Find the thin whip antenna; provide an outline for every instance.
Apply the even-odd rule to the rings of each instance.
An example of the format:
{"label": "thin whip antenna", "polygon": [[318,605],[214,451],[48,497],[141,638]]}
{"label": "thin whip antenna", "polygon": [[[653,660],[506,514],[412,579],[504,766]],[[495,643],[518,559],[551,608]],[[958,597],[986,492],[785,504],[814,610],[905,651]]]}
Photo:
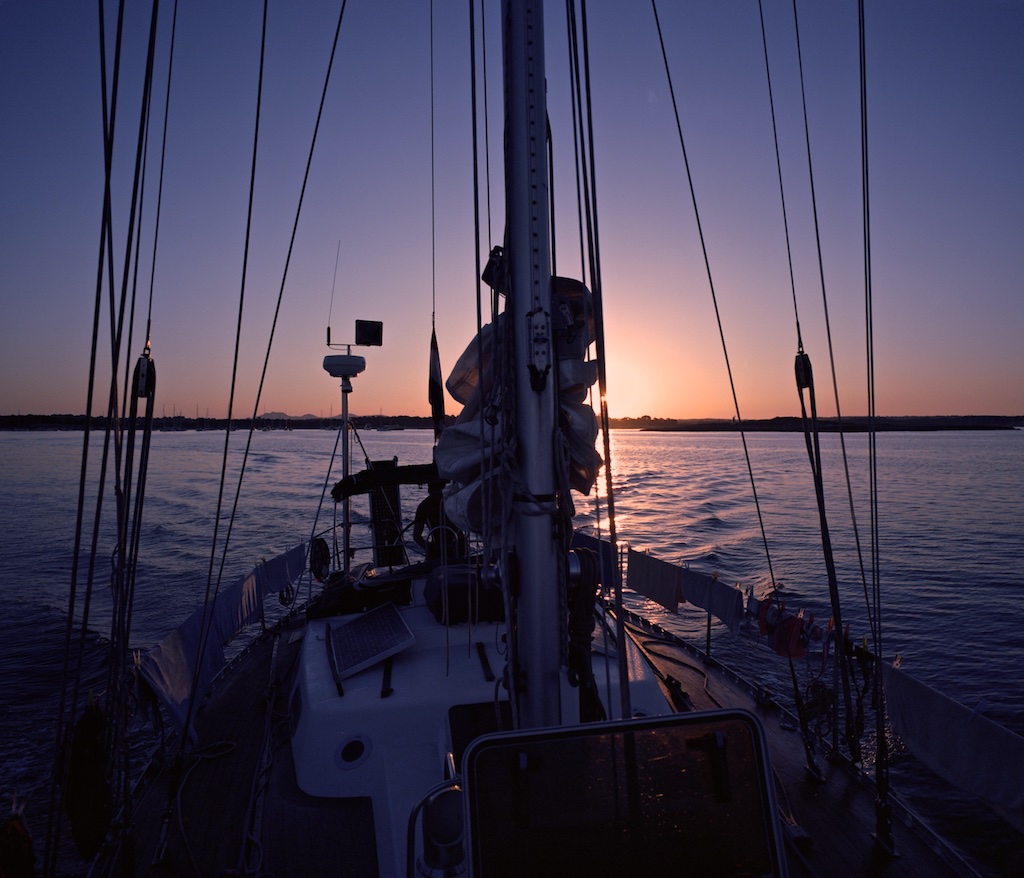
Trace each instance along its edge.
{"label": "thin whip antenna", "polygon": [[332,285],[327,324],[327,345],[330,346],[330,328],[333,311],[333,304],[335,295],[337,275],[340,258],[340,246],[341,242],[339,238],[337,243],[336,256],[332,281]]}

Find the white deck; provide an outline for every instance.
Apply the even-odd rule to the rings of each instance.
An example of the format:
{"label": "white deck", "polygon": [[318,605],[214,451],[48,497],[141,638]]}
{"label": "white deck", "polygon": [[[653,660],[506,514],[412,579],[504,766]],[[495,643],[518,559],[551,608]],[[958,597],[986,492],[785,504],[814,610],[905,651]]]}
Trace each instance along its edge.
{"label": "white deck", "polygon": [[[481,643],[491,671],[500,680],[505,664],[501,641],[504,624],[487,623],[446,627],[436,622],[417,588],[415,604],[400,611],[416,639],[413,645],[391,657],[390,694],[385,696],[385,660],[342,680],[341,695],[329,662],[327,643],[329,619],[310,621],[306,627],[299,669],[289,702],[293,732],[292,742],[298,787],[316,797],[369,797],[373,799],[381,875],[404,872],[406,827],[412,809],[432,786],[445,779],[448,756],[453,750],[447,715],[451,706],[486,703],[507,695],[486,673],[479,652]],[[633,713],[652,715],[668,712],[663,696],[646,666],[634,655],[630,660]],[[578,694],[565,682],[562,700],[563,725],[578,722]],[[595,672],[600,686],[605,679],[605,662],[595,653]],[[618,679],[614,659],[608,664],[613,688]],[[613,690],[610,704],[617,704],[617,694]]]}

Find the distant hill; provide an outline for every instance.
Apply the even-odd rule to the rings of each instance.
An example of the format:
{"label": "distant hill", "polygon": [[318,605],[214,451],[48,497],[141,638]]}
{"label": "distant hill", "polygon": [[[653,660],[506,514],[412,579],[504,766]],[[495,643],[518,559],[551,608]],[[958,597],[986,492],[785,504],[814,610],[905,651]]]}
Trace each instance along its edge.
{"label": "distant hill", "polygon": [[320,416],[314,415],[309,413],[297,416],[293,416],[283,412],[266,412],[257,416],[258,419],[279,420],[323,420]]}

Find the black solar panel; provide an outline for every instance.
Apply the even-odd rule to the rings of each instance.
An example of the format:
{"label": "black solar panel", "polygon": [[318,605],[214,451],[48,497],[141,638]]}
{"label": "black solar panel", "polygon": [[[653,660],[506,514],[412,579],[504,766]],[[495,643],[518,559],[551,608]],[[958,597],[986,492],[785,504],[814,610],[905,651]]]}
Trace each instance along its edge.
{"label": "black solar panel", "polygon": [[336,679],[340,680],[350,676],[410,646],[414,641],[414,636],[395,605],[391,603],[386,603],[363,614],[341,622],[329,623],[329,651]]}

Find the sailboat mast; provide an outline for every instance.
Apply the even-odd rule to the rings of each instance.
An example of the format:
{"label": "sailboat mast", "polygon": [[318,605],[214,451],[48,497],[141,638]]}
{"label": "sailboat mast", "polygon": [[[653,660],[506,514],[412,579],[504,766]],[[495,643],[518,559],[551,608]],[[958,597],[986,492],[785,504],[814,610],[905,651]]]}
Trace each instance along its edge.
{"label": "sailboat mast", "polygon": [[504,0],[502,13],[504,20],[506,147],[505,164],[510,287],[507,307],[513,327],[519,479],[513,506],[515,558],[514,571],[519,613],[514,655],[519,723],[526,728],[560,724],[559,690],[561,618],[560,577],[561,565],[556,530],[558,480],[555,471],[556,390],[551,331],[551,282],[548,205],[543,7],[542,0]]}

